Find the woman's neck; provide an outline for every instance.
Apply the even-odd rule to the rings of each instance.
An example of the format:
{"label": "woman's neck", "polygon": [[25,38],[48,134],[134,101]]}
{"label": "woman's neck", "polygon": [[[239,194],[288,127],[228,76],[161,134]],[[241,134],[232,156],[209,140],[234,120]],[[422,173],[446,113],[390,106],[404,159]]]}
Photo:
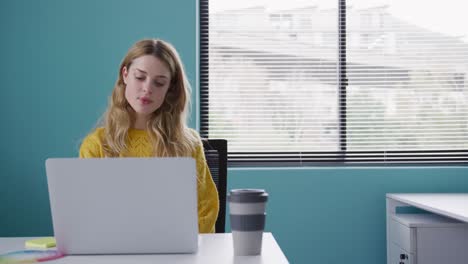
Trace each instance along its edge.
{"label": "woman's neck", "polygon": [[137,129],[142,130],[146,129],[147,125],[147,117],[142,115],[138,115],[137,113],[136,118],[133,128]]}

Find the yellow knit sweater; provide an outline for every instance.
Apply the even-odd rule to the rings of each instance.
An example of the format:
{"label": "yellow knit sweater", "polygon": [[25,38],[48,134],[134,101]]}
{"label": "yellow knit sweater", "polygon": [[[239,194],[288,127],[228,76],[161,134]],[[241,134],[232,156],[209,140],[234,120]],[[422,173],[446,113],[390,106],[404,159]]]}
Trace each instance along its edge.
{"label": "yellow knit sweater", "polygon": [[[219,202],[217,190],[206,162],[202,144],[200,141],[196,149],[191,156],[196,160],[198,182],[197,186],[198,196],[198,220],[200,233],[213,233],[219,209]],[[124,157],[151,157],[153,154],[153,148],[149,136],[145,130],[130,129],[128,135],[128,153]],[[79,156],[82,158],[104,158],[103,150],[104,128],[98,128],[84,139],[80,148]],[[195,130],[193,133],[197,133]]]}

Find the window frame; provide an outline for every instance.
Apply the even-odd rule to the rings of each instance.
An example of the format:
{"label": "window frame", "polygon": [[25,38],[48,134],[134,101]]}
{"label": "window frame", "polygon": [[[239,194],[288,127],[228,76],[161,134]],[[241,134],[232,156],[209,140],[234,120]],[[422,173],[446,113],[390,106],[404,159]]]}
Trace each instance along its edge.
{"label": "window frame", "polygon": [[[396,165],[421,166],[451,166],[468,165],[468,149],[458,150],[440,150],[424,151],[420,150],[388,151],[347,151],[347,89],[348,83],[347,72],[347,61],[346,0],[338,0],[338,44],[337,75],[338,103],[338,139],[339,151],[291,152],[232,152],[228,152],[228,167],[251,167],[255,166],[274,167],[287,167],[292,166],[296,167],[307,166],[339,166],[344,165],[359,166],[363,165],[388,166]],[[209,89],[208,85],[209,77],[209,53],[208,49],[209,41],[209,0],[199,0],[199,74],[199,86],[200,104],[199,113],[200,135],[208,139],[209,131]]]}

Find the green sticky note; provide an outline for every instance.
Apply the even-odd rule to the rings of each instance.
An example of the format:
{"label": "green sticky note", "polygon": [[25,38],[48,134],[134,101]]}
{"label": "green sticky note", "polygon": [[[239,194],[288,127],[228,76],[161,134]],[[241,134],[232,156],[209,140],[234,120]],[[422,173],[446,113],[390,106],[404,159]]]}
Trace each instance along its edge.
{"label": "green sticky note", "polygon": [[45,238],[41,238],[29,240],[25,242],[25,247],[28,248],[46,248],[55,247],[56,245],[56,241],[54,237],[43,237]]}

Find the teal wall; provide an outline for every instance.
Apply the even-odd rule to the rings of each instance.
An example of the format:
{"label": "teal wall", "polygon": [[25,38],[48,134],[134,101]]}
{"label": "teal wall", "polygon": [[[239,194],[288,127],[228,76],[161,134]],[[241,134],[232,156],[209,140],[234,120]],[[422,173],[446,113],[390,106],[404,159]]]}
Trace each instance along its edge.
{"label": "teal wall", "polygon": [[1,62],[0,75],[2,128],[0,132],[0,236],[25,236],[50,234],[52,229],[44,164],[47,157],[66,157],[77,156],[80,141],[95,125],[97,120],[105,110],[108,98],[116,80],[120,63],[130,46],[139,39],[156,37],[167,40],[176,46],[185,64],[191,84],[195,83],[196,59],[196,1],[178,0],[162,1],[150,0],[0,0],[0,54]]}
{"label": "teal wall", "polygon": [[375,168],[356,167],[338,167],[317,168],[277,169],[229,169],[228,189],[239,188],[264,188],[271,194],[267,207],[267,221],[266,230],[272,232],[288,259],[292,263],[363,264],[384,264],[386,255],[385,200],[385,193],[424,192],[468,192],[468,167],[408,167],[404,168],[392,167]]}
{"label": "teal wall", "polygon": [[[191,0],[160,1],[156,0],[79,0],[1,0],[0,5],[1,59],[1,111],[3,118],[0,141],[0,236],[41,236],[53,234],[44,168],[44,160],[49,157],[76,156],[80,140],[91,130],[106,107],[108,97],[115,81],[120,61],[130,46],[140,38],[157,37],[171,41],[180,52],[193,86],[196,80],[196,2]],[[385,192],[468,192],[468,167],[432,168],[347,168],[256,169],[233,169],[229,171],[228,188],[265,188],[270,194],[268,209],[267,230],[272,232],[291,263],[353,263],[366,264],[385,263]],[[189,124],[195,127],[195,111]]]}

